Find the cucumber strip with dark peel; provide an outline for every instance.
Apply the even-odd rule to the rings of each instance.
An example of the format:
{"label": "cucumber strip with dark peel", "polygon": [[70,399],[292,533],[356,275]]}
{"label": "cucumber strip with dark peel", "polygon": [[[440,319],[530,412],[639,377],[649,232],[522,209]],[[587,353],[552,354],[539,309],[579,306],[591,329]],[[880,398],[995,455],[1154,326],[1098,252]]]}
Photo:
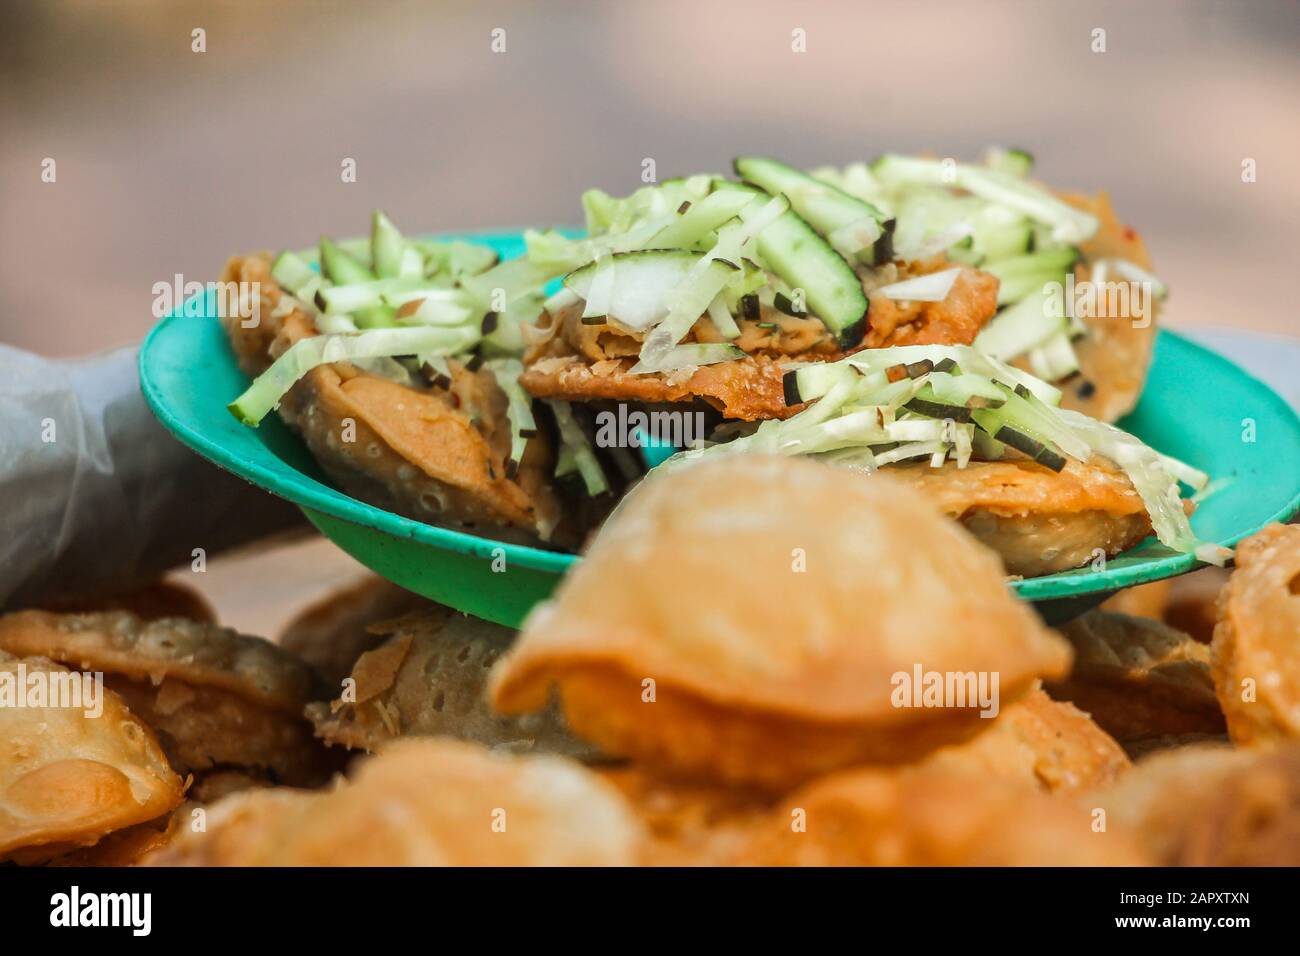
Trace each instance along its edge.
{"label": "cucumber strip with dark peel", "polygon": [[915,397],[903,405],[905,409],[936,419],[951,419],[957,422],[966,423],[972,421],[971,409],[965,406],[957,406],[929,400],[919,397]]}
{"label": "cucumber strip with dark peel", "polygon": [[736,158],[733,165],[741,179],[755,185],[773,195],[784,193],[790,200],[793,210],[843,255],[854,256],[873,247],[882,234],[882,227],[885,217],[876,207],[833,186],[774,159],[753,156]]}
{"label": "cucumber strip with dark peel", "polygon": [[[755,243],[759,256],[768,268],[794,289],[803,289],[809,310],[833,332],[841,346],[848,347],[857,344],[865,330],[868,302],[860,281],[847,261],[795,212],[790,209],[758,234]],[[747,190],[758,196],[766,195],[754,186],[719,180],[715,182],[715,189]]]}

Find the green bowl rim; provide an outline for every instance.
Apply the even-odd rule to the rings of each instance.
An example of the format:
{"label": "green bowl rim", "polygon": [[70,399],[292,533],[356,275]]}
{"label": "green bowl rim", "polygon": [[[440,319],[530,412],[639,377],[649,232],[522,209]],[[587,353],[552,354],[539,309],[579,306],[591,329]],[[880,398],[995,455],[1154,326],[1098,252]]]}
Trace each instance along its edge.
{"label": "green bowl rim", "polygon": [[[184,304],[157,322],[143,340],[138,361],[142,393],[156,417],[183,443],[216,464],[293,503],[404,539],[478,558],[490,557],[500,548],[509,562],[560,575],[580,560],[580,555],[503,542],[466,532],[431,525],[392,513],[358,500],[308,477],[285,463],[293,475],[286,477],[254,460],[232,452],[186,424],[171,412],[146,360],[153,339],[172,322],[184,317]],[[1043,601],[1112,591],[1181,574],[1203,564],[1190,554],[1172,553],[1131,566],[1111,567],[1099,572],[1083,569],[1010,582],[1011,588],[1026,600]],[[1300,419],[1295,410],[1267,385],[1216,352],[1166,329],[1159,329],[1157,335],[1173,337],[1180,345],[1201,353],[1203,358],[1248,379],[1293,421],[1295,431],[1300,435]],[[517,241],[519,232],[493,230],[439,234],[436,238],[492,242]],[[1300,487],[1282,510],[1267,521],[1218,544],[1231,546],[1273,521],[1287,521],[1300,507]]]}

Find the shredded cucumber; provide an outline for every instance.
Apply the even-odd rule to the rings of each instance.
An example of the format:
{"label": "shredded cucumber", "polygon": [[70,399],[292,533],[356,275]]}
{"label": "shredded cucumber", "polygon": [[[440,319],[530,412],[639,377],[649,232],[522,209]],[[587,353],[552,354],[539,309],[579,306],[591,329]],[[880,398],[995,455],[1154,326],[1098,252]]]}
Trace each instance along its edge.
{"label": "shredded cucumber", "polygon": [[389,328],[304,338],[293,344],[238,398],[228,406],[232,414],[246,425],[256,426],[275,407],[294,384],[313,368],[335,362],[423,354],[454,354],[473,345],[477,337],[477,331],[462,328]]}
{"label": "shredded cucumber", "polygon": [[608,481],[598,460],[585,434],[573,415],[572,408],[568,402],[556,400],[548,402],[554,414],[562,445],[572,458],[574,465],[581,476],[588,495],[593,496],[601,494],[609,489]]}

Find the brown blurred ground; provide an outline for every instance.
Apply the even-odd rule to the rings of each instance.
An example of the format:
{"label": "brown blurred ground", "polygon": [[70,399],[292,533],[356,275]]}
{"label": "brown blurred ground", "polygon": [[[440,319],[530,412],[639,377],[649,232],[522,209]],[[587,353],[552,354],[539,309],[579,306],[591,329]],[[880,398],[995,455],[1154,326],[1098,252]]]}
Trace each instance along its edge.
{"label": "brown blurred ground", "polygon": [[[320,233],[358,234],[377,205],[412,232],[577,222],[579,191],[593,185],[623,193],[635,187],[646,156],[655,159],[660,176],[725,167],[738,151],[766,151],[802,164],[845,163],[891,148],[972,157],[990,141],[1022,145],[1037,153],[1041,175],[1060,187],[1110,189],[1119,211],[1145,234],[1160,274],[1172,286],[1169,323],[1300,333],[1290,297],[1300,226],[1297,118],[1300,106],[1300,8],[1293,2],[793,2],[666,0],[608,3],[373,3],[9,0],[0,32],[0,341],[52,355],[80,354],[136,340],[151,326],[152,285],[179,272],[192,281],[213,278],[231,252],[312,244]],[[200,586],[230,623],[268,633],[311,595],[360,573],[350,560],[319,539],[294,550],[214,562]],[[357,159],[358,183],[340,183],[342,158]],[[1106,29],[1108,53],[1089,52],[1094,27]],[[1240,182],[1244,157],[1258,162],[1258,183]],[[57,160],[57,184],[40,182],[44,157]],[[489,52],[494,27],[506,29],[506,53]],[[807,31],[807,54],[790,52],[794,28]],[[195,26],[207,31],[207,53],[190,52]]]}

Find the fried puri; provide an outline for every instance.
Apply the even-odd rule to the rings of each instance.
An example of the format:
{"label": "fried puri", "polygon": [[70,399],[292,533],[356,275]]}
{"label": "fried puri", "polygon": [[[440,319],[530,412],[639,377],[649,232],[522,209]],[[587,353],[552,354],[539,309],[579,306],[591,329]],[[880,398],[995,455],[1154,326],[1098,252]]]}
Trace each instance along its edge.
{"label": "fried puri", "polygon": [[1124,743],[1171,736],[1222,734],[1225,720],[1215,695],[1208,648],[1185,634],[1154,620],[1095,609],[1065,624],[1059,629],[1075,648],[1075,663],[1068,678],[1048,684],[1048,692],[1057,699],[1071,701],[1087,712],[1105,730]]}
{"label": "fried puri", "polygon": [[1238,544],[1235,568],[1219,598],[1218,619],[1212,642],[1212,665],[1215,685],[1231,739],[1241,746],[1270,746],[1300,737],[1300,526],[1273,524]]}
{"label": "fried puri", "polygon": [[40,654],[70,666],[104,673],[105,684],[123,698],[130,710],[155,731],[170,762],[181,773],[237,768],[268,774],[278,781],[298,785],[313,785],[329,777],[333,761],[313,736],[302,712],[307,703],[323,694],[310,667],[269,642],[212,625],[176,619],[145,622],[125,611],[66,616],[27,610],[0,618],[0,648],[19,655]]}
{"label": "fried puri", "polygon": [[928,759],[928,765],[1018,781],[1050,793],[1074,793],[1099,787],[1114,780],[1131,765],[1119,744],[1087,714],[1070,704],[1052,700],[1040,689],[1036,689],[1008,707],[985,730],[968,742],[939,750]]}
{"label": "fried puri", "polygon": [[376,624],[419,611],[427,615],[441,614],[448,615],[452,612],[374,575],[370,575],[353,585],[327,595],[298,614],[289,622],[276,640],[278,645],[307,662],[319,673],[329,687],[337,687],[350,673],[359,656],[382,642],[385,633]]}
{"label": "fried puri", "polygon": [[448,736],[514,752],[539,752],[586,758],[596,757],[596,751],[567,731],[555,705],[539,713],[510,717],[494,713],[487,703],[486,686],[490,668],[515,638],[513,631],[488,622],[442,610],[410,615],[388,625],[388,636],[380,646],[361,655],[351,673],[352,683],[345,687],[346,694],[333,702],[308,704],[307,713],[322,740],[348,748],[375,751],[392,738],[416,736]]}
{"label": "fried puri", "polygon": [[1010,574],[1032,577],[1080,567],[1102,555],[1113,556],[1139,543],[1151,533],[1150,519],[1141,498],[1126,475],[1102,458],[1084,463],[1070,458],[1060,473],[1030,461],[971,462],[963,469],[950,460],[937,469],[924,462],[903,463],[889,468],[890,475],[919,489],[945,513],[959,521],[978,541],[998,553]]}
{"label": "fried puri", "polygon": [[1300,866],[1300,750],[1293,743],[1272,751],[1241,750],[1214,744],[1200,744],[1168,750],[1144,758],[1114,784],[1082,799],[1088,808],[1105,810],[1109,822],[1134,833],[1159,865],[1187,866]]}
{"label": "fried puri", "polygon": [[1131,866],[1149,863],[1131,836],[1117,825],[1098,832],[1087,810],[1060,798],[1026,788],[1022,783],[983,774],[931,766],[898,770],[864,768],[842,771],[814,781],[790,796],[752,828],[731,863],[766,866]]}
{"label": "fried puri", "polygon": [[1005,590],[1001,564],[913,490],[881,473],[867,476],[811,461],[740,455],[651,474],[624,502],[552,601],[532,612],[517,643],[491,675],[492,703],[506,714],[542,709],[557,687],[569,727],[613,756],[627,756],[667,774],[781,788],[845,765],[864,761],[903,762],[981,730],[980,704],[966,696],[941,707],[895,706],[894,689],[916,669],[962,675],[998,675],[1003,705],[1025,694],[1039,675],[1061,676],[1069,667],[1069,648]]}
{"label": "fried puri", "polygon": [[[1156,332],[1157,302],[1141,291],[1135,300],[1130,299],[1126,310],[1123,299],[1112,302],[1109,296],[1098,296],[1099,309],[1080,318],[1089,333],[1073,342],[1080,373],[1062,384],[1062,406],[1110,423],[1116,421],[1134,408],[1144,386],[1152,358]],[[1149,272],[1152,267],[1144,243],[1136,231],[1117,220],[1107,193],[1103,192],[1095,196],[1064,195],[1065,201],[1096,216],[1101,226],[1091,238],[1081,244],[1081,252],[1093,265],[1080,262],[1075,268],[1076,286],[1096,278],[1096,260],[1104,258],[1123,259]],[[1120,275],[1108,274],[1105,281],[1124,281]]]}
{"label": "fried puri", "polygon": [[[404,385],[341,362],[314,368],[288,392],[278,409],[282,419],[299,433],[322,468],[348,493],[383,508],[429,523],[470,530],[486,530],[495,538],[522,543],[577,543],[577,530],[559,527],[562,509],[547,480],[555,462],[545,435],[530,440],[518,468],[508,468],[511,438],[506,411],[508,400],[490,371],[450,362],[451,385],[422,388]],[[288,298],[272,277],[269,255],[232,258],[223,272],[223,282],[257,283],[262,293],[262,313],[256,326],[246,329],[237,317],[225,320],[226,330],[242,369],[249,375],[259,374],[292,344],[317,332],[312,318]]]}
{"label": "fried puri", "polygon": [[[165,815],[183,800],[182,781],[169,765],[154,733],[130,712],[120,696],[100,685],[98,707],[85,695],[58,695],[57,686],[84,685],[89,676],[77,674],[50,660],[34,656],[17,657],[0,649],[0,681],[16,689],[23,702],[7,700],[0,712],[0,858],[34,863],[97,842],[107,834]],[[47,688],[43,699],[34,696],[38,687]]]}
{"label": "fried puri", "polygon": [[[704,401],[730,419],[753,421],[789,417],[805,406],[786,404],[783,380],[785,362],[832,361],[845,355],[825,325],[817,318],[788,314],[764,304],[757,318],[738,318],[739,337],[725,341],[707,317],[702,317],[683,340],[687,343],[714,343],[728,341],[746,353],[744,358],[667,373],[630,374],[642,345],[642,337],[611,319],[597,326],[582,323],[583,302],[543,316],[543,335],[525,354],[522,386],[537,398],[575,401],[620,400],[645,404]],[[996,310],[997,280],[991,275],[964,266],[943,302],[900,302],[871,294],[864,339],[848,351],[864,347],[925,344],[969,344]],[[939,257],[924,262],[892,264],[868,280],[871,288],[952,267],[949,261]]]}
{"label": "fried puri", "polygon": [[208,810],[205,833],[185,832],[149,861],[157,865],[383,866],[400,865],[496,866],[580,866],[625,865],[634,863],[643,830],[617,790],[577,764],[554,757],[501,755],[473,745],[441,739],[399,740],[361,763],[352,779],[327,792],[299,792],[276,789],[240,793]]}

